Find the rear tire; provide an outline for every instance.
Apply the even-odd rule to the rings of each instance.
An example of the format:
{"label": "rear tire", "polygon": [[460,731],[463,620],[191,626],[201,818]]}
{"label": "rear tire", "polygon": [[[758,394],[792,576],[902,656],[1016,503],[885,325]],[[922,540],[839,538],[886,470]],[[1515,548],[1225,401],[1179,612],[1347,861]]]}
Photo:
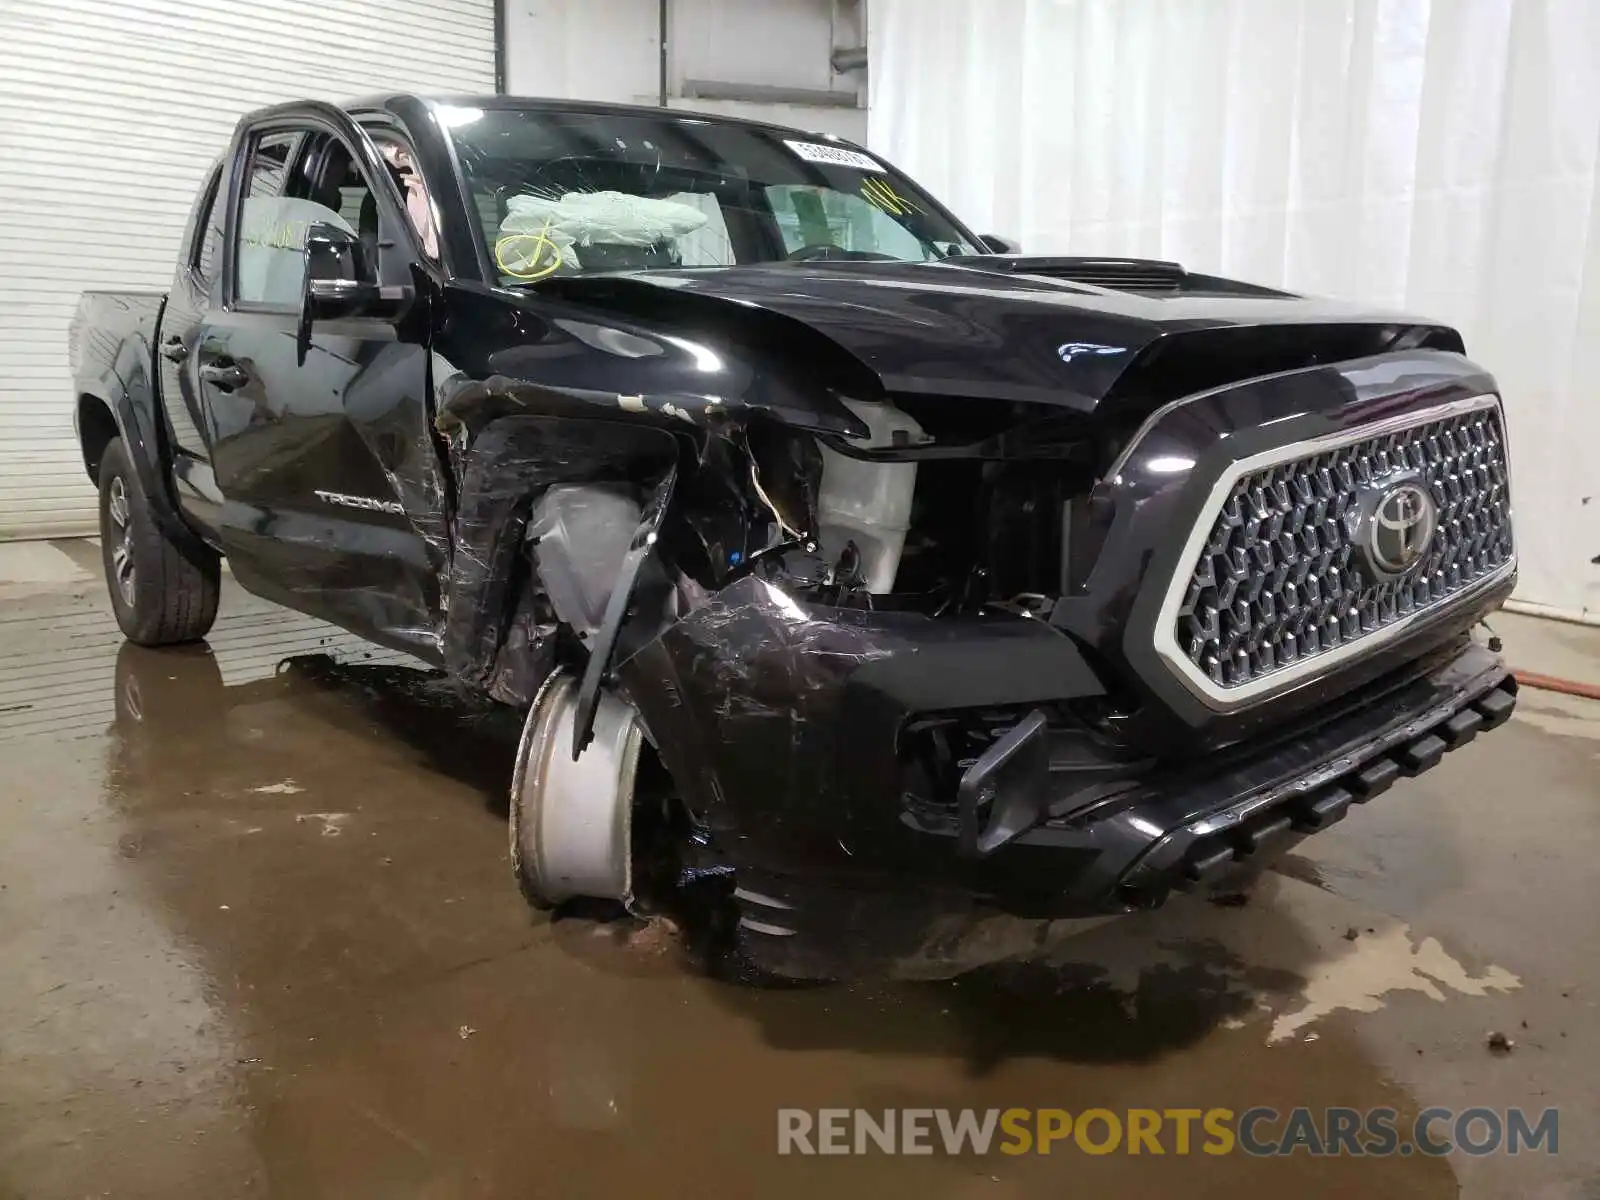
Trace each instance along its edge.
{"label": "rear tire", "polygon": [[102,555],[112,607],[119,627],[129,640],[142,646],[165,646],[204,638],[216,618],[220,586],[220,557],[202,545],[181,546],[167,536],[155,519],[121,439],[112,439],[103,456],[99,478],[100,495],[99,508]]}

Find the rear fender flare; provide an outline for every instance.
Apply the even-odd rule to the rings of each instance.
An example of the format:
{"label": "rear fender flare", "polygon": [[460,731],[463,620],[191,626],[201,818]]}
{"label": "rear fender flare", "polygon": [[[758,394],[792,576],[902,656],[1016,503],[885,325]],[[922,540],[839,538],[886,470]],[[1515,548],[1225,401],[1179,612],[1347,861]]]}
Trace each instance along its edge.
{"label": "rear fender flare", "polygon": [[[100,402],[109,410],[156,522],[166,536],[180,545],[197,548],[204,544],[179,514],[172,488],[168,445],[156,406],[155,390],[148,348],[141,342],[130,341],[120,352],[115,366],[80,387],[80,405],[85,398]],[[82,446],[82,428],[77,432]]]}

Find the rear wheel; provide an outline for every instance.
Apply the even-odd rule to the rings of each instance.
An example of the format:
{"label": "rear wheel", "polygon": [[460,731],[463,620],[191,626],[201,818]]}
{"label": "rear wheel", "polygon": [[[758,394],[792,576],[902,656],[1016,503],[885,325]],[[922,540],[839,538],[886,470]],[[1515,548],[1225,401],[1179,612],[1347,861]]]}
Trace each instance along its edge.
{"label": "rear wheel", "polygon": [[100,527],[103,561],[112,605],[118,625],[129,640],[144,646],[161,646],[197,640],[209,631],[216,616],[220,586],[220,557],[201,546],[181,546],[167,536],[155,520],[120,437],[108,445],[100,468]]}

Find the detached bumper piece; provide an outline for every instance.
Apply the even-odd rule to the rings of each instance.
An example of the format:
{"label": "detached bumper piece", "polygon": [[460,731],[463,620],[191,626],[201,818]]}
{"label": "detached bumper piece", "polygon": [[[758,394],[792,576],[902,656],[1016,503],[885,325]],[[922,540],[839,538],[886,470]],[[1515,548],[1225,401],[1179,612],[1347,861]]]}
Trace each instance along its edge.
{"label": "detached bumper piece", "polygon": [[1515,706],[1516,682],[1507,674],[1490,690],[1463,700],[1455,708],[1432,712],[1392,733],[1369,756],[1346,758],[1293,785],[1244,802],[1223,813],[1212,814],[1170,834],[1129,870],[1117,887],[1120,898],[1131,907],[1154,907],[1173,889],[1187,889],[1211,880],[1230,866],[1303,835],[1320,831],[1345,818],[1352,805],[1364,804],[1389,789],[1400,778],[1418,775],[1436,766],[1448,752],[1469,743],[1482,731],[1492,730],[1508,720]]}

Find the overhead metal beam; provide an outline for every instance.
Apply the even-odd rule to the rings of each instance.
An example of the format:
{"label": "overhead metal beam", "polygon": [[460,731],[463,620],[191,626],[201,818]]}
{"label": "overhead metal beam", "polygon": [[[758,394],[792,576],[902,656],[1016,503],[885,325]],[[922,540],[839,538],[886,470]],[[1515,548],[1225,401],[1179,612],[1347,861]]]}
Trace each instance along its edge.
{"label": "overhead metal beam", "polygon": [[507,93],[507,35],[508,21],[507,8],[508,0],[495,0],[493,19],[494,53],[494,86],[496,94],[503,95]]}
{"label": "overhead metal beam", "polygon": [[658,32],[659,54],[658,105],[664,108],[668,106],[669,98],[669,48],[668,44],[669,22],[669,0],[658,0]]}
{"label": "overhead metal beam", "polygon": [[682,92],[684,98],[768,104],[788,104],[804,106],[852,108],[860,107],[855,92],[689,79],[684,81]]}

